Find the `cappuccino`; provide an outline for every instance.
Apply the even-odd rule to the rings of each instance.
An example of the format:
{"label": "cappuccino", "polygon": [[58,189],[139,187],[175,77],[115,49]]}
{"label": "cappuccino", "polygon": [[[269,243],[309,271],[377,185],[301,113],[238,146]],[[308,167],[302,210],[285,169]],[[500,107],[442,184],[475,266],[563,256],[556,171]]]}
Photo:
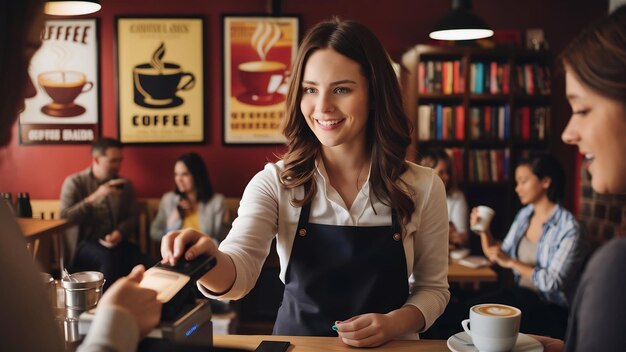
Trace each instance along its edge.
{"label": "cappuccino", "polygon": [[518,337],[521,318],[521,311],[517,308],[505,305],[493,303],[487,303],[474,306],[469,310],[469,319],[462,320],[461,324],[466,333],[470,335],[474,346],[480,351],[498,352],[509,351],[515,346]]}
{"label": "cappuccino", "polygon": [[472,308],[475,312],[484,315],[490,316],[509,317],[514,316],[519,314],[519,312],[516,308],[504,305],[494,304],[485,304],[483,305],[479,305]]}

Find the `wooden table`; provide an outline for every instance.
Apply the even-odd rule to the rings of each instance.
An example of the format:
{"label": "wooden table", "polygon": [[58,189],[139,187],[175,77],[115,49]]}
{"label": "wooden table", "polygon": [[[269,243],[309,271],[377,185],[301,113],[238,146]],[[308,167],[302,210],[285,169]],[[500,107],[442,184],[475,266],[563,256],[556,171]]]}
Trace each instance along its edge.
{"label": "wooden table", "polygon": [[262,340],[269,340],[288,341],[292,344],[287,352],[312,352],[329,351],[327,352],[339,351],[354,352],[359,350],[370,352],[434,352],[443,351],[448,352],[446,341],[442,340],[417,340],[419,341],[398,340],[392,341],[380,347],[363,349],[358,349],[348,346],[341,342],[339,338],[335,337],[315,337],[291,336],[252,335],[214,335],[214,345],[217,347],[240,348],[245,350],[254,351]]}
{"label": "wooden table", "polygon": [[481,283],[486,282],[497,282],[497,275],[495,271],[489,267],[471,268],[463,266],[452,260],[449,265],[448,279],[450,283],[471,284],[474,289],[478,289]]}
{"label": "wooden table", "polygon": [[72,226],[73,224],[63,219],[48,220],[29,218],[17,218],[18,223],[24,236],[30,241],[34,243],[32,251],[34,256],[37,255],[39,239],[45,236],[52,236],[54,241],[58,247],[60,271],[64,268],[64,247],[61,241],[63,232],[64,231]]}

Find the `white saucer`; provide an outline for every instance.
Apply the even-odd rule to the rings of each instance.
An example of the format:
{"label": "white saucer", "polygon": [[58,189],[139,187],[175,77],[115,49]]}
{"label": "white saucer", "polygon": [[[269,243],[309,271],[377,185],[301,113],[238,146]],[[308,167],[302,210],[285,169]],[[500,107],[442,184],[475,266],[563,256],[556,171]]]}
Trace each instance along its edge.
{"label": "white saucer", "polygon": [[[541,343],[528,335],[519,332],[518,338],[512,352],[543,352],[543,347]],[[464,331],[462,331],[450,337],[447,341],[447,345],[450,350],[454,352],[479,352],[475,346],[471,345],[465,345],[460,341],[453,336],[456,336],[463,340],[468,341],[472,341],[470,336]]]}
{"label": "white saucer", "polygon": [[459,249],[454,249],[449,251],[449,255],[452,260],[458,260],[462,259],[466,257],[470,254],[470,250],[467,248],[461,248]]}

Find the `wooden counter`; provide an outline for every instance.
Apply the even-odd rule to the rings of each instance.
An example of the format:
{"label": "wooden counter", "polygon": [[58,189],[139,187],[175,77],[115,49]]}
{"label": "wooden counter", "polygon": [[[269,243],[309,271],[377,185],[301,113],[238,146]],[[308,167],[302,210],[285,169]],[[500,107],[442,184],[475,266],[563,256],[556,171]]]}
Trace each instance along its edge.
{"label": "wooden counter", "polygon": [[291,345],[288,352],[329,352],[344,351],[355,352],[359,351],[368,352],[428,352],[449,351],[445,340],[424,340],[414,341],[400,340],[392,341],[380,347],[363,349],[358,349],[345,345],[338,337],[314,337],[292,336],[252,335],[214,335],[214,346],[219,347],[238,348],[251,351],[254,351],[262,340],[290,341]]}

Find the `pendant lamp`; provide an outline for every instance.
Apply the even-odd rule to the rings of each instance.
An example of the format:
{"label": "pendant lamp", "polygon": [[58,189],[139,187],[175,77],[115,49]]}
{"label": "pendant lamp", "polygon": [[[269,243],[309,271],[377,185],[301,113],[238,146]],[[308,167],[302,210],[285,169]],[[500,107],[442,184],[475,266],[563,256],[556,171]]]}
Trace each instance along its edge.
{"label": "pendant lamp", "polygon": [[472,12],[471,0],[451,0],[451,12],[441,18],[429,35],[430,38],[438,40],[471,40],[491,37],[494,32],[489,27],[484,20]]}
{"label": "pendant lamp", "polygon": [[45,5],[44,12],[49,15],[66,16],[72,16],[83,15],[93,13],[98,11],[102,8],[99,0],[48,0]]}

